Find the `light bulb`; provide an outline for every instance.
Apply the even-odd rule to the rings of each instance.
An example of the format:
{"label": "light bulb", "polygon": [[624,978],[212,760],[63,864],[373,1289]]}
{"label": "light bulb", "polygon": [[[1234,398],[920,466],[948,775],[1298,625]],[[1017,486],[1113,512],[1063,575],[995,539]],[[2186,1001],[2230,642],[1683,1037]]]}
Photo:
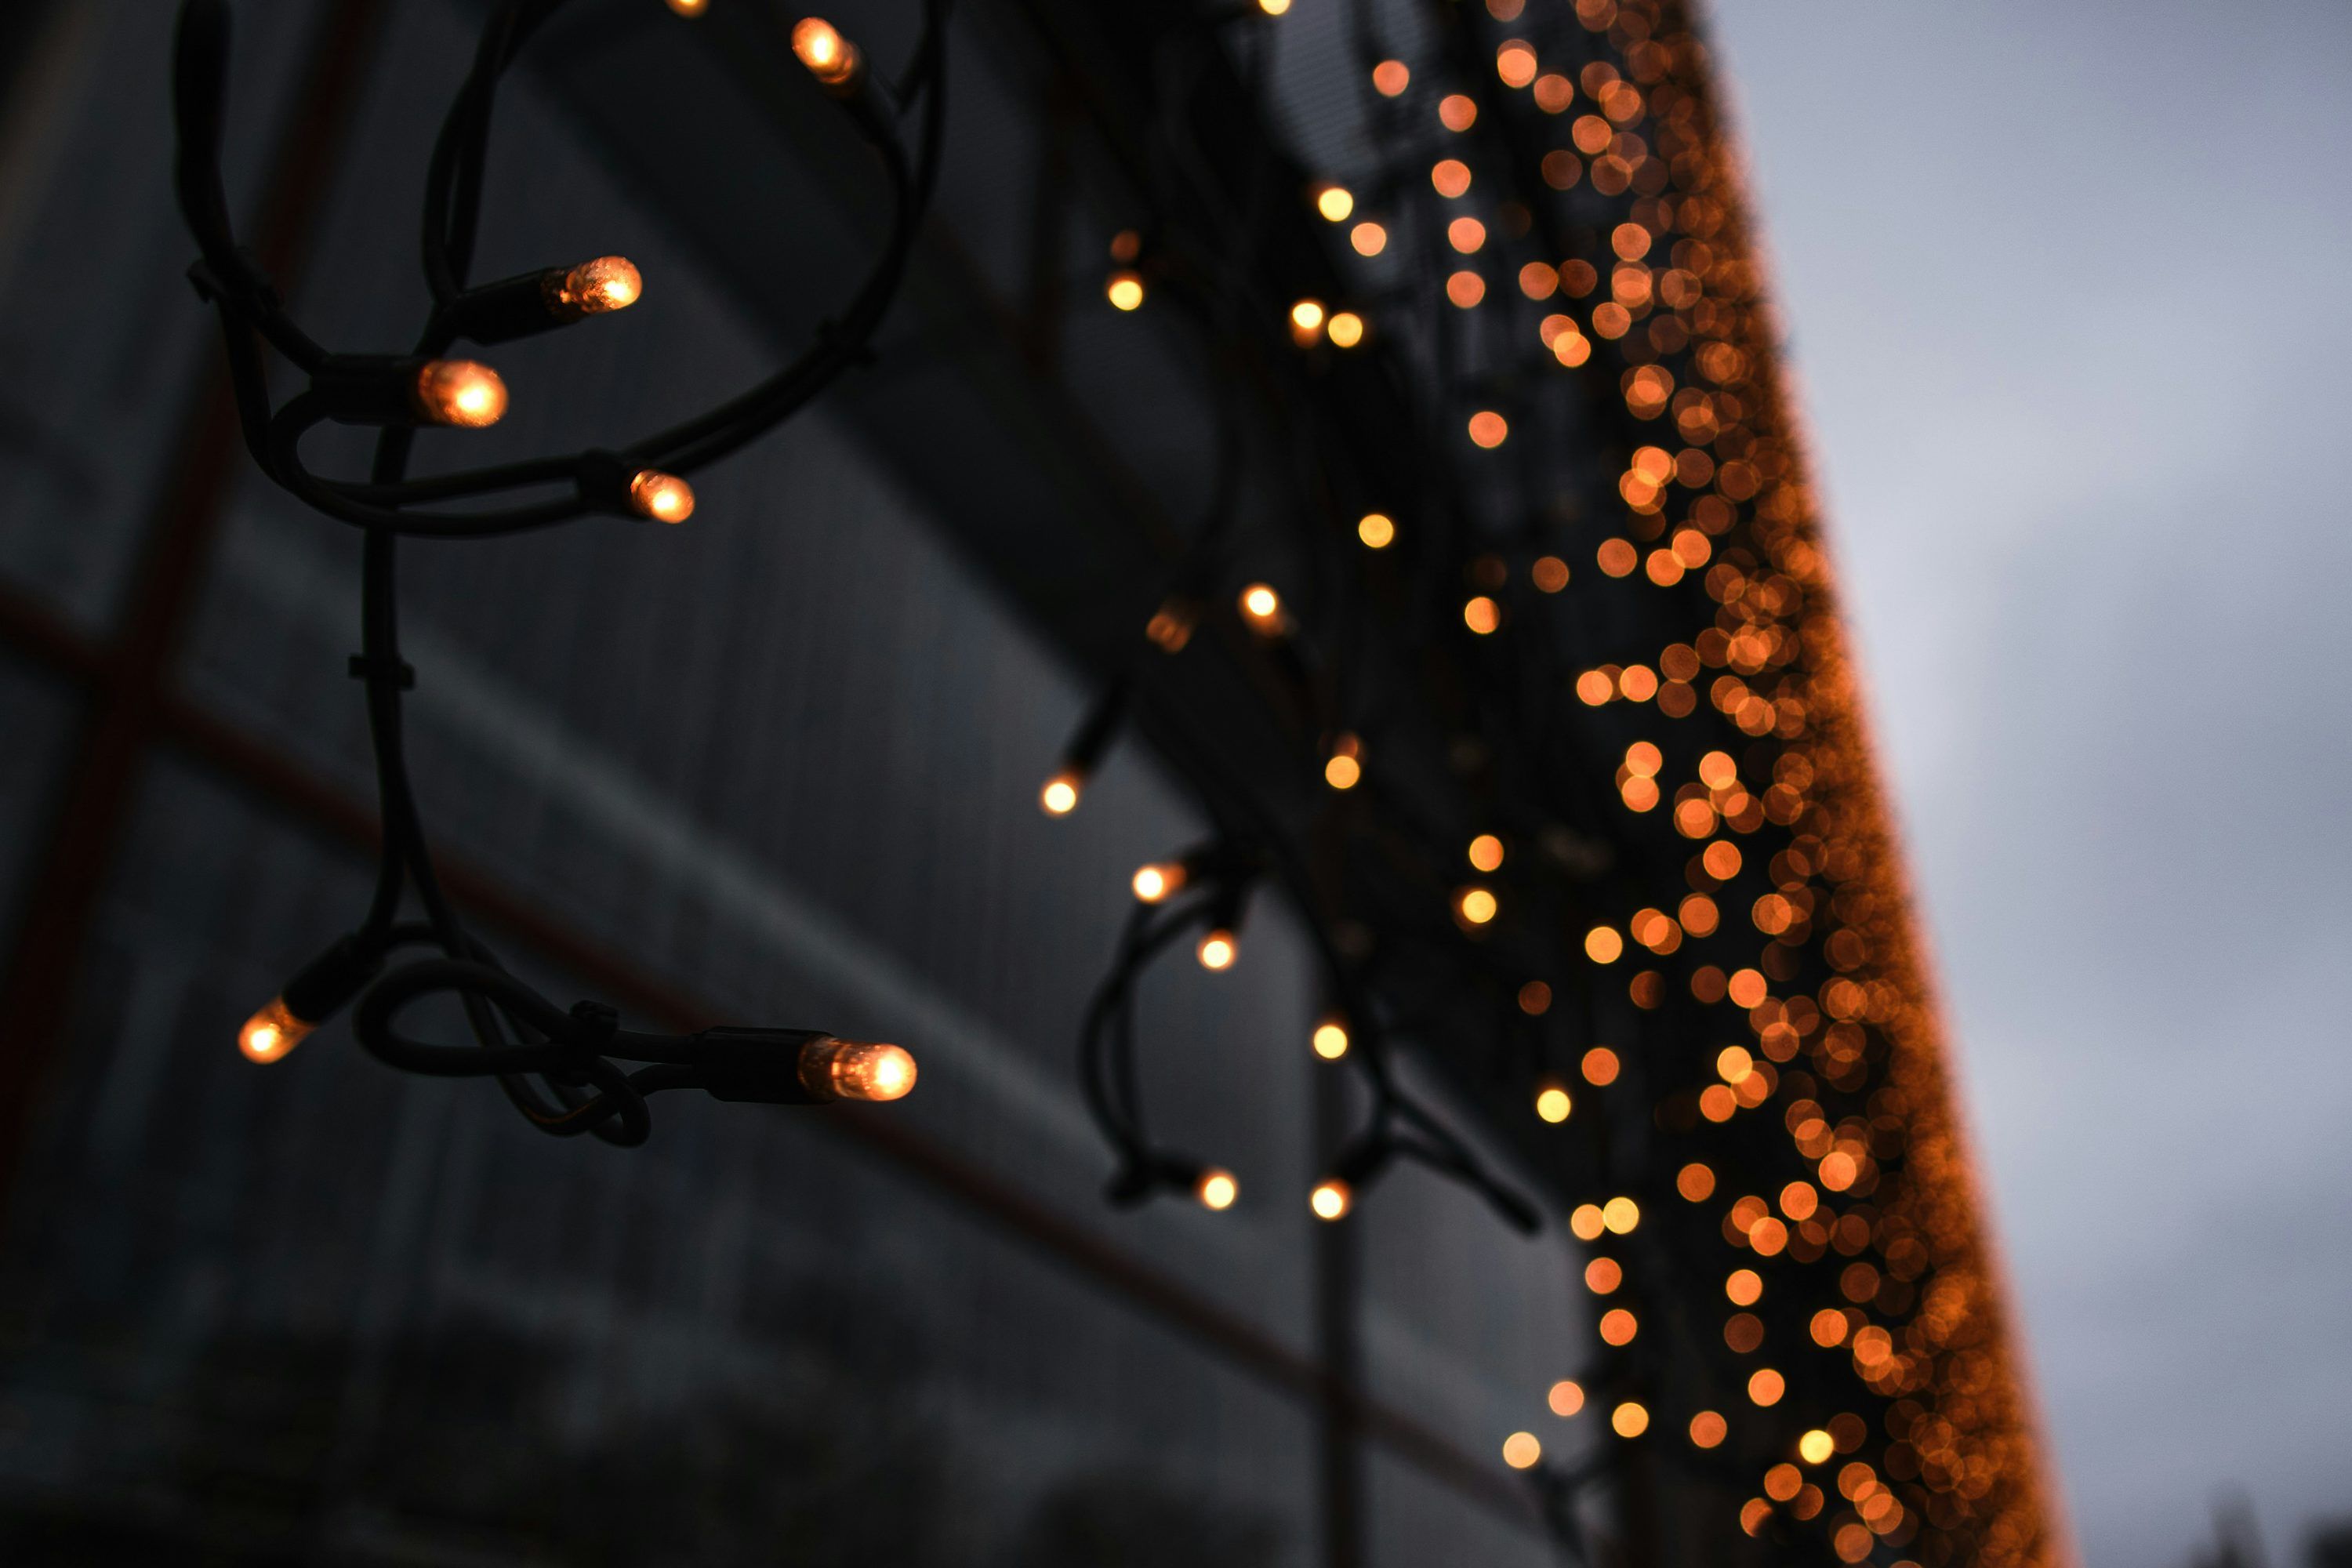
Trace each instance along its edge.
{"label": "light bulb", "polygon": [[1237,942],[1232,931],[1216,928],[1204,935],[1196,948],[1196,956],[1202,966],[1213,972],[1223,971],[1231,967],[1237,958]]}
{"label": "light bulb", "polygon": [[1042,789],[1040,797],[1043,807],[1050,816],[1066,816],[1076,808],[1079,802],[1083,781],[1078,773],[1066,770],[1051,777]]}
{"label": "light bulb", "polygon": [[1645,1407],[1637,1402],[1624,1402],[1612,1410],[1611,1420],[1612,1428],[1621,1436],[1629,1439],[1639,1436],[1648,1428],[1650,1417]]}
{"label": "light bulb", "polygon": [[1327,784],[1335,790],[1346,791],[1352,788],[1360,781],[1362,770],[1360,763],[1354,755],[1340,753],[1332,756],[1326,763],[1324,771]]}
{"label": "light bulb", "polygon": [[1540,1089],[1535,1100],[1535,1108],[1539,1118],[1549,1123],[1558,1124],[1566,1121],[1572,1110],[1572,1098],[1566,1089],[1555,1083]]}
{"label": "light bulb", "polygon": [[1343,186],[1333,184],[1324,186],[1318,193],[1315,199],[1318,213],[1328,221],[1334,223],[1342,222],[1352,214],[1355,205],[1352,194]]}
{"label": "light bulb", "polygon": [[1326,309],[1320,301],[1313,299],[1302,299],[1294,303],[1289,311],[1289,320],[1295,340],[1303,346],[1312,344],[1321,334],[1327,316]]}
{"label": "light bulb", "polygon": [[1158,904],[1182,888],[1188,879],[1185,868],[1180,862],[1147,864],[1137,870],[1132,879],[1133,894],[1139,901]]}
{"label": "light bulb", "polygon": [[572,318],[613,313],[628,308],[642,297],[643,286],[640,271],[625,257],[607,256],[579,264],[562,274],[551,300],[558,314]]}
{"label": "light bulb", "polygon": [[1502,1446],[1502,1457],[1507,1464],[1515,1469],[1524,1470],[1531,1468],[1541,1460],[1541,1443],[1533,1434],[1522,1431],[1511,1434]]}
{"label": "light bulb", "polygon": [[1232,1206],[1238,1195],[1238,1184],[1231,1173],[1216,1167],[1203,1172],[1195,1184],[1195,1194],[1203,1206],[1213,1211],[1223,1211]]}
{"label": "light bulb", "polygon": [[630,480],[628,490],[631,507],[641,517],[671,524],[680,523],[692,516],[696,503],[694,491],[685,479],[656,470],[646,469],[636,472]]}
{"label": "light bulb", "polygon": [[256,1063],[268,1063],[282,1058],[313,1031],[316,1025],[295,1016],[281,997],[273,999],[247,1021],[239,1031],[238,1043],[242,1054]]}
{"label": "light bulb", "polygon": [[1140,274],[1130,269],[1111,272],[1106,284],[1106,297],[1114,307],[1122,311],[1132,311],[1139,308],[1146,296],[1146,289]]}
{"label": "light bulb", "polygon": [[1332,343],[1339,348],[1347,349],[1357,346],[1364,338],[1365,325],[1361,317],[1353,312],[1342,310],[1334,314],[1329,318],[1326,331]]}
{"label": "light bulb", "polygon": [[465,360],[432,360],[422,365],[412,391],[413,404],[418,415],[430,424],[467,428],[482,428],[497,424],[508,409],[508,391],[500,376],[487,365]]}
{"label": "light bulb", "polygon": [[1351,1206],[1352,1195],[1349,1184],[1337,1178],[1328,1178],[1318,1184],[1310,1193],[1310,1208],[1318,1217],[1326,1221],[1335,1221],[1344,1216]]}
{"label": "light bulb", "polygon": [[791,36],[791,47],[814,78],[833,93],[844,96],[855,88],[863,70],[862,53],[826,21],[811,16],[795,24]]}
{"label": "light bulb", "polygon": [[1375,512],[1367,514],[1360,520],[1357,530],[1360,540],[1368,548],[1374,550],[1384,549],[1394,541],[1396,531],[1393,521],[1384,514]]}
{"label": "light bulb", "polygon": [[1255,630],[1267,634],[1279,631],[1282,624],[1282,604],[1279,595],[1269,585],[1260,583],[1250,584],[1240,596],[1239,606],[1243,615]]}
{"label": "light bulb", "polygon": [[1313,1034],[1312,1042],[1314,1052],[1322,1059],[1335,1061],[1344,1057],[1349,1047],[1349,1036],[1343,1023],[1336,1017],[1326,1020],[1318,1026]]}
{"label": "light bulb", "polygon": [[690,18],[703,16],[708,11],[709,0],[667,0],[670,9],[678,16]]}
{"label": "light bulb", "polygon": [[1259,9],[1265,15],[1271,16],[1278,16],[1286,13],[1290,6],[1291,0],[1257,0]]}
{"label": "light bulb", "polygon": [[1467,858],[1474,868],[1480,871],[1490,873],[1499,868],[1505,859],[1505,848],[1499,837],[1490,834],[1481,834],[1473,838],[1467,848]]}
{"label": "light bulb", "polygon": [[1461,921],[1469,925],[1484,925],[1493,921],[1498,911],[1498,901],[1491,890],[1475,885],[1458,889],[1454,900],[1456,912]]}
{"label": "light bulb", "polygon": [[914,1088],[919,1071],[912,1055],[900,1047],[887,1043],[850,1041],[822,1036],[803,1047],[799,1075],[804,1088],[822,1097],[872,1102],[887,1102],[904,1098]]}
{"label": "light bulb", "polygon": [[1830,1458],[1835,1451],[1835,1443],[1831,1434],[1825,1430],[1816,1428],[1805,1432],[1798,1441],[1799,1456],[1809,1465],[1819,1465]]}

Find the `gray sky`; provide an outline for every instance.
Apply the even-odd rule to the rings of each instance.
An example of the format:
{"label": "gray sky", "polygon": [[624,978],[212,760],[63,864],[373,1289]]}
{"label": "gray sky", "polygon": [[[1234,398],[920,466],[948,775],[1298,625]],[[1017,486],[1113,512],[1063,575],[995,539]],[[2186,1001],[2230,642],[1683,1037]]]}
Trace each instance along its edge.
{"label": "gray sky", "polygon": [[2091,0],[2031,6],[2010,0],[1715,0],[1845,582],[1963,1056],[1962,1068],[2078,1537],[2091,1568],[2158,1568],[2182,1561],[2228,1489],[2252,1495],[2274,1563],[2297,1562],[2312,1520],[2352,1515],[2352,4],[2345,0]]}

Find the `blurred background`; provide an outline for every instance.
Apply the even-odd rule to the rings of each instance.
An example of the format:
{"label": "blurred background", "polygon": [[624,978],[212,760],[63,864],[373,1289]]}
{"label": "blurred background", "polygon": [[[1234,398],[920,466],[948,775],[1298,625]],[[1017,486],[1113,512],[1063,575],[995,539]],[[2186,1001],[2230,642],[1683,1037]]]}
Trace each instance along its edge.
{"label": "blurred background", "polygon": [[2352,420],[2352,8],[2335,3],[1964,5],[1718,0],[1714,15],[1748,149],[1874,710],[1961,1049],[1960,1066],[2083,1553],[2094,1568],[2177,1562],[2227,1498],[2248,1498],[2274,1561],[2298,1561],[2316,1522],[2352,1514],[2352,1097],[2340,997],[2352,969],[2352,700],[2340,605],[2352,564],[2341,433]]}

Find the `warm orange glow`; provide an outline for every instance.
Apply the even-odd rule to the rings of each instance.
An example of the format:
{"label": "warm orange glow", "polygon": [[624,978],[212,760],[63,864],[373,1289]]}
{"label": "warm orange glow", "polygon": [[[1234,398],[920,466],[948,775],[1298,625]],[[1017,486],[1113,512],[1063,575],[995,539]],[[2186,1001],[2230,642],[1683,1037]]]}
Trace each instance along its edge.
{"label": "warm orange glow", "polygon": [[1465,216],[1452,219],[1447,227],[1448,243],[1458,252],[1471,254],[1482,249],[1487,237],[1485,225],[1476,218]]}
{"label": "warm orange glow", "polygon": [[239,1050],[251,1061],[266,1064],[280,1059],[315,1030],[316,1025],[293,1016],[282,998],[274,998],[243,1024],[238,1036]]}
{"label": "warm orange glow", "polygon": [[1825,1348],[1832,1348],[1843,1342],[1849,1328],[1848,1321],[1843,1312],[1833,1308],[1824,1308],[1814,1314],[1810,1325],[1811,1335],[1816,1343]]}
{"label": "warm orange glow", "polygon": [[1771,1505],[1762,1498],[1752,1498],[1742,1505],[1739,1518],[1742,1530],[1751,1537],[1760,1536],[1762,1531],[1772,1515]]}
{"label": "warm orange glow", "polygon": [[1325,1020],[1315,1028],[1312,1037],[1312,1048],[1318,1057],[1328,1062],[1342,1059],[1349,1047],[1349,1036],[1343,1022],[1336,1017]]}
{"label": "warm orange glow", "polygon": [[1596,1294],[1609,1294],[1614,1292],[1622,1283],[1623,1272],[1621,1265],[1608,1258],[1595,1258],[1589,1262],[1584,1271],[1584,1281],[1588,1289]]}
{"label": "warm orange glow", "polygon": [[1524,1470],[1533,1468],[1541,1459],[1541,1444],[1532,1434],[1523,1431],[1511,1434],[1503,1444],[1502,1456],[1507,1465],[1516,1469]]}
{"label": "warm orange glow", "polygon": [[1618,1056],[1607,1047],[1596,1047],[1588,1050],[1581,1058],[1580,1070],[1588,1081],[1598,1087],[1604,1087],[1615,1081],[1621,1072]]}
{"label": "warm orange glow", "polygon": [[1472,173],[1466,164],[1459,160],[1444,159],[1433,163],[1431,173],[1432,184],[1439,195],[1450,199],[1458,198],[1467,192],[1472,183]]}
{"label": "warm orange glow", "polygon": [[641,517],[672,525],[690,519],[697,506],[694,491],[685,479],[648,468],[634,475],[627,489],[632,509]]}
{"label": "warm orange glow", "polygon": [[1713,1194],[1716,1186],[1716,1177],[1711,1168],[1704,1163],[1696,1162],[1684,1165],[1676,1175],[1676,1191],[1687,1201],[1694,1203],[1702,1202]]}
{"label": "warm orange glow", "polygon": [[1231,967],[1237,958],[1237,943],[1233,932],[1217,928],[1205,934],[1196,946],[1196,958],[1202,967],[1213,972],[1223,971]]}
{"label": "warm orange glow", "polygon": [[1754,1269],[1742,1268],[1733,1271],[1727,1279],[1725,1289],[1727,1297],[1737,1306],[1753,1306],[1760,1298],[1763,1288],[1761,1278]]}
{"label": "warm orange glow", "polygon": [[1181,862],[1146,864],[1135,872],[1131,883],[1134,895],[1139,900],[1148,903],[1158,903],[1181,889],[1189,879],[1186,870]]}
{"label": "warm orange glow", "polygon": [[1533,84],[1533,96],[1538,109],[1549,114],[1560,114],[1573,102],[1574,88],[1570,79],[1555,73],[1539,76]]}
{"label": "warm orange glow", "polygon": [[1761,1003],[1769,994],[1768,983],[1758,970],[1744,968],[1734,973],[1728,979],[1726,993],[1734,1004],[1745,1008],[1752,1008]]}
{"label": "warm orange glow", "polygon": [[1122,311],[1132,311],[1139,308],[1146,297],[1146,289],[1140,274],[1132,270],[1118,270],[1110,273],[1106,285],[1106,297],[1114,307]]}
{"label": "warm orange glow", "polygon": [[1289,310],[1288,317],[1294,338],[1303,345],[1313,342],[1321,334],[1326,320],[1326,310],[1321,301],[1312,299],[1301,299],[1294,303]]}
{"label": "warm orange glow", "polygon": [[1447,130],[1459,133],[1470,129],[1477,118],[1476,102],[1466,95],[1457,93],[1445,96],[1440,102],[1438,109],[1440,121]]}
{"label": "warm orange glow", "polygon": [[625,258],[612,256],[599,258],[576,265],[565,274],[555,300],[561,311],[580,316],[607,314],[625,309],[641,298],[643,288],[640,271]]}
{"label": "warm orange glow", "polygon": [[1794,1465],[1783,1462],[1773,1466],[1767,1471],[1763,1483],[1766,1495],[1778,1501],[1787,1501],[1796,1497],[1804,1483],[1801,1473]]}
{"label": "warm orange glow", "polygon": [[1473,415],[1468,422],[1468,435],[1475,445],[1486,449],[1491,449],[1502,444],[1508,435],[1508,426],[1502,415],[1492,411],[1481,411]]}
{"label": "warm orange glow", "polygon": [[1354,212],[1355,201],[1351,193],[1342,185],[1329,184],[1322,187],[1317,192],[1314,198],[1317,210],[1323,218],[1335,224],[1346,220]]}
{"label": "warm orange glow", "polygon": [[413,391],[413,402],[418,416],[428,423],[454,427],[480,428],[497,424],[509,405],[507,389],[500,376],[487,365],[465,360],[432,360],[422,366]]}
{"label": "warm orange glow", "polygon": [[1076,808],[1079,802],[1083,784],[1083,777],[1075,772],[1066,771],[1051,777],[1041,790],[1040,800],[1045,812],[1054,816],[1066,816]]}
{"label": "warm orange glow", "polygon": [[1258,7],[1264,15],[1270,16],[1278,16],[1286,14],[1290,7],[1291,0],[1257,0]]}
{"label": "warm orange glow", "polygon": [[1382,513],[1371,512],[1361,518],[1357,526],[1359,539],[1366,547],[1375,550],[1385,549],[1395,540],[1396,529],[1391,519]]}
{"label": "warm orange glow", "polygon": [[1593,963],[1614,963],[1622,954],[1624,947],[1623,939],[1615,929],[1604,925],[1592,927],[1586,934],[1583,946],[1588,956]]}
{"label": "warm orange glow", "polygon": [[1279,595],[1268,584],[1259,583],[1248,585],[1240,595],[1238,603],[1241,613],[1252,628],[1263,634],[1272,634],[1282,629],[1283,609]]}
{"label": "warm orange glow", "polygon": [[1554,1414],[1563,1418],[1572,1417],[1583,1408],[1586,1395],[1580,1384],[1572,1380],[1561,1380],[1551,1385],[1548,1394],[1548,1405]]}
{"label": "warm orange glow", "polygon": [[1638,1226],[1640,1214],[1638,1206],[1631,1197],[1620,1196],[1611,1198],[1602,1206],[1603,1226],[1612,1233],[1621,1235],[1629,1234]]}
{"label": "warm orange glow", "polygon": [[1703,1449],[1711,1449],[1722,1445],[1727,1435],[1727,1424],[1721,1415],[1711,1410],[1702,1410],[1692,1418],[1688,1427],[1689,1437],[1694,1446]]}
{"label": "warm orange glow", "polygon": [[1491,635],[1501,624],[1500,607],[1493,598],[1479,595],[1468,600],[1464,606],[1463,616],[1465,624],[1473,633],[1483,636]]}
{"label": "warm orange glow", "polygon": [[1648,1410],[1637,1402],[1626,1402],[1619,1405],[1612,1412],[1611,1419],[1612,1427],[1620,1436],[1630,1439],[1640,1436],[1647,1430],[1650,1421]]}
{"label": "warm orange glow", "polygon": [[1633,1314],[1621,1307],[1602,1313],[1598,1324],[1598,1333],[1604,1342],[1612,1346],[1621,1347],[1631,1342],[1638,1334],[1638,1323]]}
{"label": "warm orange glow", "polygon": [[1447,299],[1458,308],[1467,310],[1477,306],[1485,299],[1486,286],[1483,277],[1474,270],[1463,269],[1449,274],[1445,285]]}
{"label": "warm orange glow", "polygon": [[1631,542],[1619,537],[1602,541],[1596,550],[1596,563],[1603,574],[1612,578],[1622,578],[1630,574],[1638,563],[1638,552]]}
{"label": "warm orange glow", "polygon": [[1546,555],[1538,558],[1530,567],[1530,580],[1539,592],[1549,595],[1563,591],[1570,580],[1570,569],[1563,560],[1554,555]]}
{"label": "warm orange glow", "polygon": [[1835,1444],[1830,1434],[1824,1430],[1816,1428],[1806,1431],[1798,1440],[1798,1451],[1801,1460],[1810,1465],[1821,1465],[1835,1453]]}
{"label": "warm orange glow", "polygon": [[1349,244],[1359,254],[1369,258],[1379,255],[1385,249],[1388,238],[1387,229],[1380,223],[1368,220],[1355,225],[1349,231]]}
{"label": "warm orange glow", "polygon": [[1512,88],[1525,88],[1535,80],[1538,69],[1536,53],[1532,46],[1523,40],[1511,40],[1498,47],[1496,58],[1496,73],[1504,84]]}
{"label": "warm orange glow", "polygon": [[1604,1233],[1605,1227],[1601,1208],[1597,1205],[1586,1204],[1579,1205],[1572,1211],[1570,1223],[1571,1233],[1580,1240],[1590,1241],[1597,1239]]}
{"label": "warm orange glow", "polygon": [[1737,1046],[1727,1046],[1718,1052],[1716,1065],[1718,1074],[1727,1084],[1736,1085],[1745,1080],[1753,1070],[1754,1058],[1746,1048]]}
{"label": "warm orange glow", "polygon": [[1812,1216],[1819,1207],[1818,1194],[1810,1184],[1799,1180],[1789,1184],[1783,1188],[1780,1200],[1782,1212],[1790,1219],[1801,1222]]}
{"label": "warm orange glow", "polygon": [[1472,839],[1465,853],[1468,862],[1480,872],[1492,873],[1499,868],[1505,858],[1505,847],[1499,837],[1490,834],[1481,834]]}
{"label": "warm orange glow", "polygon": [[1539,980],[1532,980],[1522,985],[1517,994],[1518,1005],[1522,1012],[1531,1016],[1541,1016],[1549,1010],[1552,1002],[1552,992],[1548,984]]}
{"label": "warm orange glow", "polygon": [[1213,1211],[1222,1211],[1232,1206],[1238,1195],[1238,1185],[1232,1174],[1221,1169],[1212,1168],[1202,1174],[1194,1186],[1196,1196],[1203,1206]]}
{"label": "warm orange glow", "polygon": [[1785,1393],[1785,1379],[1776,1371],[1769,1367],[1759,1369],[1749,1377],[1748,1384],[1748,1395],[1753,1403],[1759,1406],[1769,1407],[1778,1403]]}
{"label": "warm orange glow", "polygon": [[707,12],[709,0],[667,0],[670,8],[678,16],[690,18],[699,16]]}
{"label": "warm orange glow", "polygon": [[1318,1184],[1310,1193],[1310,1207],[1316,1216],[1326,1221],[1335,1221],[1344,1216],[1349,1211],[1353,1197],[1348,1184],[1332,1177]]}
{"label": "warm orange glow", "polygon": [[1473,885],[1458,890],[1454,898],[1454,905],[1457,915],[1465,923],[1475,926],[1486,924],[1492,921],[1498,912],[1498,902],[1494,893],[1486,888]]}
{"label": "warm orange glow", "polygon": [[1587,671],[1578,677],[1575,689],[1579,699],[1589,706],[1601,706],[1611,700],[1617,693],[1616,683],[1606,670],[1594,669]]}
{"label": "warm orange glow", "polygon": [[813,1092],[856,1101],[887,1102],[903,1099],[916,1085],[918,1071],[914,1058],[901,1047],[887,1043],[849,1041],[826,1037],[803,1047],[799,1072],[803,1083]]}
{"label": "warm orange glow", "polygon": [[856,87],[862,71],[862,55],[830,23],[812,16],[795,24],[791,35],[791,47],[804,67],[828,89],[841,94]]}
{"label": "warm orange glow", "polygon": [[1411,73],[1409,67],[1402,61],[1391,58],[1381,61],[1372,69],[1372,80],[1376,89],[1384,97],[1394,98],[1403,93],[1410,84]]}
{"label": "warm orange glow", "polygon": [[1535,1100],[1535,1110],[1539,1119],[1550,1124],[1563,1123],[1570,1115],[1573,1104],[1572,1098],[1567,1089],[1556,1083],[1549,1083],[1539,1089]]}
{"label": "warm orange glow", "polygon": [[1727,881],[1738,873],[1742,863],[1742,855],[1737,845],[1727,840],[1722,840],[1709,845],[1702,854],[1702,864],[1706,873],[1720,881]]}
{"label": "warm orange glow", "polygon": [[1335,790],[1344,791],[1351,789],[1360,782],[1363,772],[1358,751],[1350,745],[1336,751],[1326,762],[1324,773],[1327,784]]}
{"label": "warm orange glow", "polygon": [[1363,319],[1354,312],[1342,310],[1335,313],[1330,317],[1326,328],[1327,335],[1333,345],[1341,349],[1351,349],[1362,342],[1366,330]]}

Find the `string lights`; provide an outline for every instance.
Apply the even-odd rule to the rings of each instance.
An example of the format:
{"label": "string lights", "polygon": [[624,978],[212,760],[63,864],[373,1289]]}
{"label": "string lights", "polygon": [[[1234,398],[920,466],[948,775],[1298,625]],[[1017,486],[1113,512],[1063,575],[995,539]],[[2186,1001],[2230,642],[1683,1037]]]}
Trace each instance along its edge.
{"label": "string lights", "polygon": [[[635,1145],[650,1135],[649,1095],[692,1087],[722,1100],[794,1104],[898,1100],[915,1086],[917,1064],[903,1047],[807,1030],[717,1028],[677,1036],[625,1030],[613,1011],[587,1001],[564,1011],[507,973],[465,926],[439,886],[406,764],[401,708],[414,674],[399,655],[395,553],[402,538],[476,538],[546,527],[595,513],[678,525],[698,508],[688,478],[786,420],[858,360],[895,295],[937,171],[943,118],[945,0],[924,0],[922,35],[903,79],[887,89],[873,79],[857,47],[820,17],[803,18],[791,29],[790,47],[821,87],[842,104],[878,163],[896,203],[891,235],[855,295],[805,351],[769,378],[690,419],[626,447],[406,478],[420,432],[486,429],[507,415],[510,393],[495,367],[452,353],[460,342],[490,347],[611,315],[640,301],[645,279],[627,258],[602,256],[479,285],[467,279],[482,222],[492,109],[500,79],[564,0],[506,0],[489,10],[471,70],[445,117],[427,170],[422,253],[433,305],[413,352],[402,356],[332,353],[305,332],[236,243],[221,173],[231,14],[225,0],[184,0],[173,56],[177,197],[201,253],[190,278],[221,321],[243,434],[261,470],[314,510],[364,531],[362,646],[352,670],[364,684],[383,830],[375,895],[364,919],[299,973],[240,1029],[238,1047],[253,1062],[280,1061],[320,1026],[355,1003],[353,1034],[380,1060],[412,1074],[496,1078],[518,1110],[541,1131]],[[300,452],[305,435],[328,421],[380,428],[373,468],[364,480],[315,473]],[[472,1038],[467,1046],[431,1045],[402,1032],[402,1010],[434,994],[457,999]],[[300,390],[274,399],[266,349],[292,367]],[[709,0],[668,0],[679,16],[701,16]],[[412,948],[436,952],[384,971],[395,954]],[[898,129],[909,113],[918,125],[911,153]],[[412,892],[425,919],[401,919]]]}

